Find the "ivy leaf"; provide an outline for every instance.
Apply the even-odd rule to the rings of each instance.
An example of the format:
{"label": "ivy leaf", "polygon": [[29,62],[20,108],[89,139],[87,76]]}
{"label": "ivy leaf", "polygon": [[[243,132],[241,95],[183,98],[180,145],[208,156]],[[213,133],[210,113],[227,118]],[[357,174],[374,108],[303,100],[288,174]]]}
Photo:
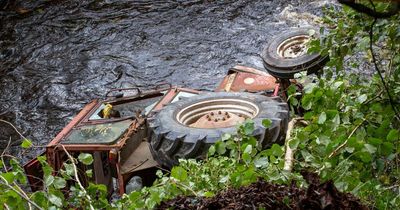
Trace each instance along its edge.
{"label": "ivy leaf", "polygon": [[64,167],[66,171],[67,175],[71,176],[74,175],[74,168],[73,164],[64,163]]}
{"label": "ivy leaf", "polygon": [[25,149],[30,148],[32,145],[32,141],[28,139],[25,138],[25,140],[24,138],[21,144],[21,147]]}
{"label": "ivy leaf", "polygon": [[367,163],[371,162],[372,159],[371,154],[370,154],[367,152],[360,152],[358,155],[358,157],[365,163]]}
{"label": "ivy leaf", "polygon": [[216,150],[215,146],[213,145],[211,145],[208,151],[208,156],[213,156],[215,154]]}
{"label": "ivy leaf", "polygon": [[386,138],[388,141],[394,141],[398,139],[399,137],[399,131],[395,129],[391,129]]}
{"label": "ivy leaf", "polygon": [[265,128],[269,128],[270,127],[272,123],[270,119],[264,119],[263,121],[262,119],[262,124]]}
{"label": "ivy leaf", "polygon": [[226,150],[226,144],[223,142],[219,141],[215,143],[215,147],[218,154],[221,155],[225,154]]}
{"label": "ivy leaf", "polygon": [[129,200],[133,202],[134,202],[139,199],[140,199],[141,193],[138,191],[133,191],[133,192],[129,194]]}
{"label": "ivy leaf", "polygon": [[367,95],[365,94],[361,94],[363,95],[358,96],[357,100],[360,104],[366,101],[367,99]]}
{"label": "ivy leaf", "polygon": [[387,156],[388,155],[392,153],[394,148],[394,145],[392,143],[388,142],[384,142],[381,146],[381,148],[380,146],[382,154]]}
{"label": "ivy leaf", "polygon": [[224,176],[218,181],[221,183],[227,183],[225,182],[229,181],[229,176]]}
{"label": "ivy leaf", "polygon": [[89,165],[93,163],[93,156],[91,154],[87,153],[82,153],[78,156],[78,160],[84,164],[87,165]]}
{"label": "ivy leaf", "polygon": [[57,189],[61,189],[65,187],[66,186],[66,182],[63,178],[57,177],[55,177],[53,183],[54,187]]}
{"label": "ivy leaf", "polygon": [[51,194],[50,194],[48,198],[50,202],[57,206],[58,207],[62,207],[62,200],[61,198],[56,196],[57,195]]}
{"label": "ivy leaf", "polygon": [[252,145],[247,145],[244,151],[244,153],[251,154],[252,150]]}
{"label": "ivy leaf", "polygon": [[318,120],[318,124],[323,124],[326,120],[326,113],[324,112],[322,112],[319,117]]}
{"label": "ivy leaf", "polygon": [[49,176],[45,176],[44,179],[44,183],[46,187],[49,187],[52,183],[53,185],[54,180],[54,176],[50,175]]}
{"label": "ivy leaf", "polygon": [[87,170],[85,171],[87,172],[85,172],[87,176],[91,178],[93,175],[93,170],[91,169]]}
{"label": "ivy leaf", "polygon": [[222,136],[221,140],[224,141],[230,140],[229,139],[233,136],[231,134],[227,133],[226,133],[223,135]]}
{"label": "ivy leaf", "polygon": [[343,85],[343,81],[338,81],[333,84],[333,89],[336,90]]}
{"label": "ivy leaf", "polygon": [[45,207],[46,210],[48,205],[48,200],[44,192],[42,191],[37,191],[33,193],[32,193],[31,197],[32,201],[33,201],[37,204],[42,207]]}
{"label": "ivy leaf", "polygon": [[242,154],[242,158],[246,163],[246,164],[250,163],[251,159],[251,157],[249,153],[244,153]]}
{"label": "ivy leaf", "polygon": [[204,193],[203,196],[209,198],[214,196],[216,194],[212,193],[214,192],[208,191]]}
{"label": "ivy leaf", "polygon": [[339,114],[336,114],[333,120],[331,121],[336,125],[334,126],[338,126],[340,123],[340,118]]}
{"label": "ivy leaf", "polygon": [[175,166],[171,171],[171,176],[176,179],[180,181],[183,181],[187,179],[187,174],[186,170],[179,166]]}
{"label": "ivy leaf", "polygon": [[244,130],[244,134],[247,135],[251,135],[254,130],[254,122],[250,120],[246,120],[246,121],[243,128]]}
{"label": "ivy leaf", "polygon": [[280,146],[277,144],[273,144],[270,150],[271,150],[273,155],[279,157],[283,155],[283,151],[281,147],[282,146]]}
{"label": "ivy leaf", "polygon": [[5,179],[6,179],[7,182],[10,183],[14,181],[15,177],[17,174],[16,172],[8,172],[4,173],[1,173],[0,176],[1,176]]}
{"label": "ivy leaf", "polygon": [[376,152],[377,148],[370,144],[365,144],[364,146],[366,149],[370,154],[374,154]]}
{"label": "ivy leaf", "polygon": [[262,157],[257,159],[254,161],[254,163],[255,167],[259,168],[264,167],[262,168],[268,167],[269,164],[268,159],[267,157]]}

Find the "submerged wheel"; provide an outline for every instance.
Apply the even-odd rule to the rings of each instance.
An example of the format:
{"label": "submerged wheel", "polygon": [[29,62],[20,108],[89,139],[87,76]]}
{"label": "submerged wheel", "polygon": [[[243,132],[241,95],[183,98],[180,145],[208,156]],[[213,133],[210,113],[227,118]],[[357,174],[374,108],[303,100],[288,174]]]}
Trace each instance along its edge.
{"label": "submerged wheel", "polygon": [[[199,159],[205,157],[210,146],[220,139],[224,133],[234,133],[236,129],[235,125],[248,119],[253,119],[255,128],[253,134],[263,149],[275,143],[283,144],[286,133],[289,115],[287,104],[281,101],[280,97],[268,97],[260,95],[247,93],[240,93],[220,92],[218,93],[210,93],[183,99],[180,101],[170,104],[164,108],[152,118],[148,120],[148,137],[150,144],[150,150],[155,160],[162,166],[171,167],[177,164],[179,158],[194,158]],[[263,119],[269,119],[273,122],[269,128],[265,128],[262,124]]]}
{"label": "submerged wheel", "polygon": [[329,59],[327,56],[322,56],[317,53],[311,54],[307,54],[308,49],[307,44],[312,38],[309,34],[311,29],[315,31],[314,36],[320,38],[317,30],[310,28],[298,28],[285,31],[283,33],[273,37],[263,50],[262,55],[264,66],[270,74],[276,77],[284,79],[292,79],[295,73],[303,71],[307,71],[308,74],[315,73],[321,69]]}

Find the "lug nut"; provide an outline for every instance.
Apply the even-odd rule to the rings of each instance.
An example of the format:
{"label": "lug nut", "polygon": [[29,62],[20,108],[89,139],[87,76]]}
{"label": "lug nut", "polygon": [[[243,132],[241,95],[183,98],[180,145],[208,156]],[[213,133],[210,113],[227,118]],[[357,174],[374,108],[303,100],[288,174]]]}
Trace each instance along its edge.
{"label": "lug nut", "polygon": [[210,115],[213,116],[214,114],[215,113],[211,112]]}
{"label": "lug nut", "polygon": [[218,122],[218,119],[213,120],[216,122]]}
{"label": "lug nut", "polygon": [[228,118],[230,118],[230,115],[225,116]]}
{"label": "lug nut", "polygon": [[223,121],[227,120],[225,119],[227,118],[222,118]]}
{"label": "lug nut", "polygon": [[209,119],[208,117],[208,121],[211,121],[210,117]]}
{"label": "lug nut", "polygon": [[219,110],[218,114],[222,114],[221,110],[220,112]]}

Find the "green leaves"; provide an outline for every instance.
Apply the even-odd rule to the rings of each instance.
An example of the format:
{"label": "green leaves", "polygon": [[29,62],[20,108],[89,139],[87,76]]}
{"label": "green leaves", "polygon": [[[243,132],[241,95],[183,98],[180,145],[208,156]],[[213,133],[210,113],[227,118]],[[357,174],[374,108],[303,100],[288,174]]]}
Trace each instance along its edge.
{"label": "green leaves", "polygon": [[370,154],[374,154],[377,150],[377,148],[369,144],[364,144],[364,146],[366,149]]}
{"label": "green leaves", "polygon": [[326,120],[326,113],[324,112],[322,112],[319,117],[318,120],[318,124],[324,124]]}
{"label": "green leaves", "polygon": [[363,94],[357,97],[357,102],[362,103],[364,103],[367,99],[367,95],[365,94]]}
{"label": "green leaves", "polygon": [[187,178],[187,174],[186,170],[181,167],[177,166],[176,166],[172,168],[171,173],[171,177],[172,177],[180,181],[185,181]]}
{"label": "green leaves", "polygon": [[254,163],[255,167],[260,168],[264,168],[268,167],[269,163],[268,158],[266,157],[262,157],[255,159]]}
{"label": "green leaves", "polygon": [[21,147],[25,149],[29,148],[33,145],[32,144],[31,140],[27,139],[23,139],[22,144],[21,142]]}
{"label": "green leaves", "polygon": [[60,177],[55,177],[53,183],[54,187],[57,189],[61,189],[65,187],[66,187],[66,180]]}
{"label": "green leaves", "polygon": [[244,132],[242,133],[245,135],[251,135],[253,133],[254,129],[254,122],[250,120],[246,120],[244,124],[242,124],[244,125],[240,127],[240,130]]}
{"label": "green leaves", "polygon": [[62,207],[63,205],[62,200],[61,198],[56,196],[57,195],[51,194],[50,194],[48,198],[50,202],[58,207]]}
{"label": "green leaves", "polygon": [[84,164],[87,165],[91,165],[93,162],[93,156],[90,154],[86,153],[82,153],[78,156],[78,160]]}
{"label": "green leaves", "polygon": [[269,128],[271,126],[272,122],[272,121],[268,119],[264,119],[262,122],[262,124],[265,128]]}
{"label": "green leaves", "polygon": [[50,175],[49,176],[45,176],[44,179],[44,183],[46,187],[48,187],[53,184],[54,180],[54,176]]}
{"label": "green leaves", "polygon": [[386,138],[388,141],[395,141],[399,139],[399,130],[395,129],[391,129],[388,134]]}

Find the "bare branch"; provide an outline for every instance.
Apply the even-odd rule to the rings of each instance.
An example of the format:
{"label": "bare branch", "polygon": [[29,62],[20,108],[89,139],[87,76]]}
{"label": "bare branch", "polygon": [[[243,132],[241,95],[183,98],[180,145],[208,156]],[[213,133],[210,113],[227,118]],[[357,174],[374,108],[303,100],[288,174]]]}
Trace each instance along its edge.
{"label": "bare branch", "polygon": [[337,154],[341,149],[347,145],[348,141],[358,129],[366,120],[367,119],[363,119],[363,121],[356,126],[352,131],[346,140],[331,153],[328,157],[331,158]]}
{"label": "bare branch", "polygon": [[1,122],[5,123],[11,126],[23,139],[27,139],[26,138],[23,134],[19,132],[17,128],[11,123],[5,120],[0,119],[0,123]]}
{"label": "bare branch", "polygon": [[283,169],[287,171],[291,171],[293,166],[294,149],[293,151],[289,146],[289,142],[291,139],[291,134],[293,130],[296,123],[301,123],[305,125],[307,125],[307,121],[306,123],[303,118],[294,118],[289,122],[288,127],[288,129],[286,134],[285,147],[286,151],[285,154],[285,158],[284,167]]}

